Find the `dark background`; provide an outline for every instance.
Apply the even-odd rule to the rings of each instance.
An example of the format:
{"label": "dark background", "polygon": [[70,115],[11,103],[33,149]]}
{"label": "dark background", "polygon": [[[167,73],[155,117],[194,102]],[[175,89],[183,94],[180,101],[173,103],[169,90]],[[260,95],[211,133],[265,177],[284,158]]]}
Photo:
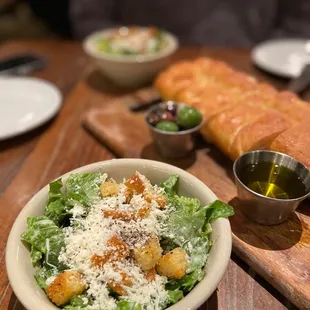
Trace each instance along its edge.
{"label": "dark background", "polygon": [[48,0],[32,0],[28,1],[20,0],[0,0],[0,40],[23,38],[39,38],[58,37],[71,38],[71,33],[68,15],[68,0],[56,0],[52,1]]}

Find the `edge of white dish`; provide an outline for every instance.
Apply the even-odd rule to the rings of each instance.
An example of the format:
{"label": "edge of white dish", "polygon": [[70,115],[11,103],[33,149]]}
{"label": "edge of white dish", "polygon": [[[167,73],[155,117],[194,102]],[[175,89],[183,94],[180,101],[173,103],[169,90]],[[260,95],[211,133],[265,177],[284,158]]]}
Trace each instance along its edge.
{"label": "edge of white dish", "polygon": [[18,129],[10,134],[0,134],[0,141],[6,140],[20,135],[28,132],[43,125],[51,119],[57,114],[61,107],[63,98],[61,92],[56,86],[49,82],[35,77],[22,77],[0,76],[0,80],[11,82],[10,81],[22,82],[25,81],[32,83],[38,83],[42,86],[49,88],[49,91],[53,92],[55,103],[53,108],[50,113],[45,115],[45,116],[34,121],[29,125],[25,128]]}
{"label": "edge of white dish", "polygon": [[[22,210],[16,219],[9,235],[6,248],[6,265],[9,281],[17,297],[26,309],[31,310],[52,310],[59,309],[49,301],[42,289],[39,288],[33,276],[34,272],[30,259],[30,253],[20,239],[20,234],[27,229],[26,218],[29,216],[35,216],[42,215],[44,210],[46,200],[48,195],[49,185],[47,185],[36,194],[30,200]],[[114,159],[106,161],[95,163],[76,169],[65,174],[62,177],[65,181],[70,173],[103,171],[109,174],[120,181],[129,174],[138,170],[143,174],[150,179],[152,183],[158,183],[165,180],[170,174],[178,174],[180,177],[180,188],[181,194],[190,197],[195,197],[201,200],[202,204],[210,203],[216,199],[215,194],[203,183],[198,179],[189,173],[179,168],[163,163],[155,161],[142,159]],[[212,294],[223,276],[228,264],[231,255],[232,241],[230,224],[228,219],[221,218],[216,220],[212,224],[213,231],[212,236],[214,244],[211,249],[207,263],[205,267],[206,275],[204,279],[199,283],[195,287],[189,294],[176,304],[168,308],[170,310],[194,310],[199,308]],[[127,173],[123,173],[124,169],[127,169]],[[113,170],[113,174],[108,170]],[[153,177],[149,176],[153,173]]]}

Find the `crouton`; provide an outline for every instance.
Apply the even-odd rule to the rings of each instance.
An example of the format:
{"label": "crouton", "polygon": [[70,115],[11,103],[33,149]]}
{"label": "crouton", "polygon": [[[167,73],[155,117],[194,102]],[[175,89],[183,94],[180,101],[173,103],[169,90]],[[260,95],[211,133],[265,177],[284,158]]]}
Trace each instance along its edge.
{"label": "crouton", "polygon": [[132,279],[125,273],[121,272],[120,274],[122,278],[120,282],[114,280],[110,280],[108,283],[108,285],[113,291],[122,296],[127,294],[125,289],[124,286],[132,286]]}
{"label": "crouton", "polygon": [[145,189],[145,185],[143,181],[138,173],[136,173],[130,177],[124,184],[130,189],[134,191],[138,194],[142,194]]}
{"label": "crouton", "polygon": [[118,185],[113,181],[106,181],[100,185],[100,192],[102,197],[113,196],[117,194],[118,190]]}
{"label": "crouton", "polygon": [[151,282],[155,280],[156,272],[155,268],[153,268],[149,269],[149,270],[145,272],[145,277],[149,283],[150,282]]}
{"label": "crouton", "polygon": [[157,203],[159,207],[160,209],[161,207],[161,209],[166,207],[167,203],[167,196],[163,194],[162,195],[158,195],[155,199],[155,200]]}
{"label": "crouton", "polygon": [[133,192],[130,188],[126,188],[125,193],[124,191],[125,199],[125,203],[128,204],[129,204],[133,196]]}
{"label": "crouton", "polygon": [[147,203],[146,205],[138,209],[137,213],[135,217],[137,219],[142,218],[146,218],[150,214],[151,208],[149,204]]}
{"label": "crouton", "polygon": [[121,260],[129,256],[130,254],[130,250],[128,246],[119,236],[115,235],[108,240],[107,244],[110,249],[103,255],[100,255],[94,254],[91,258],[92,265],[101,268],[108,262],[120,261]]}
{"label": "crouton", "polygon": [[139,248],[134,250],[134,257],[137,263],[141,268],[144,271],[150,270],[151,268],[155,267],[156,264],[161,257],[162,253],[162,249],[161,248],[158,240],[157,237],[151,237],[145,245]]}
{"label": "crouton", "polygon": [[151,203],[152,200],[155,200],[157,203],[160,209],[165,208],[165,207],[167,204],[167,199],[166,195],[162,194],[156,194],[155,192],[148,190],[150,191],[144,191],[143,196],[146,201],[150,203]]}
{"label": "crouton", "polygon": [[171,279],[181,279],[185,274],[188,266],[186,253],[180,248],[175,248],[175,249],[169,252],[160,258],[156,266],[156,269],[159,274],[167,277]]}
{"label": "crouton", "polygon": [[103,213],[104,217],[107,218],[117,219],[128,222],[134,219],[134,215],[131,213],[126,211],[120,210],[115,210],[111,209],[109,210],[104,210]]}
{"label": "crouton", "polygon": [[70,301],[73,296],[81,294],[86,288],[86,285],[80,273],[76,271],[64,271],[58,275],[54,281],[46,288],[46,292],[48,296],[57,306],[61,306],[66,304]]}
{"label": "crouton", "polygon": [[107,242],[108,247],[110,247],[112,252],[113,251],[116,252],[118,257],[124,257],[124,258],[129,256],[130,252],[128,245],[116,234],[112,236]]}
{"label": "crouton", "polygon": [[104,218],[109,218],[116,219],[127,222],[134,220],[138,220],[139,219],[148,217],[150,213],[151,209],[150,205],[146,202],[147,203],[136,211],[138,212],[132,212],[120,210],[116,210],[112,209],[104,210],[103,213]]}
{"label": "crouton", "polygon": [[112,255],[113,254],[109,252],[103,255],[101,255],[93,254],[90,259],[92,264],[92,266],[100,268],[104,268],[103,267],[107,262],[111,260]]}

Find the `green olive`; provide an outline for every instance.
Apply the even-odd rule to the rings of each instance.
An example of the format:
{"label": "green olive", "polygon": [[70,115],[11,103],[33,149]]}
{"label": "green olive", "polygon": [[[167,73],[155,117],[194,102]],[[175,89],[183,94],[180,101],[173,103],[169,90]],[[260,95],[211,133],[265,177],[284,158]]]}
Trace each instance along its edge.
{"label": "green olive", "polygon": [[202,120],[202,116],[200,112],[196,109],[191,107],[184,107],[178,112],[177,119],[177,123],[181,126],[185,128],[191,128],[195,127],[200,124]]}
{"label": "green olive", "polygon": [[156,128],[160,130],[172,132],[176,132],[179,131],[179,127],[178,126],[175,122],[169,121],[160,121],[160,122],[156,124]]}

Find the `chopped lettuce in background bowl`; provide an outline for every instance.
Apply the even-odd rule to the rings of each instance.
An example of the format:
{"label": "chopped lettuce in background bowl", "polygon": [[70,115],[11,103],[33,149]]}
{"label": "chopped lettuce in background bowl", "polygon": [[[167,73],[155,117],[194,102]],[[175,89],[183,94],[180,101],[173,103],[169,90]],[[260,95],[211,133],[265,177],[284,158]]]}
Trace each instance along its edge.
{"label": "chopped lettuce in background bowl", "polygon": [[112,55],[132,56],[143,55],[148,55],[159,52],[167,46],[167,42],[164,30],[154,27],[121,27],[110,33],[101,36],[103,37],[98,37],[96,44],[98,51]]}
{"label": "chopped lettuce in background bowl", "polygon": [[[86,213],[90,202],[99,193],[98,189],[103,177],[103,172],[119,181],[137,171],[147,176],[153,184],[161,184],[168,196],[169,203],[175,207],[168,218],[162,237],[162,247],[169,249],[178,246],[184,249],[189,256],[189,269],[186,275],[180,280],[170,280],[166,286],[169,298],[166,305],[176,304],[168,309],[197,309],[214,291],[226,268],[231,253],[231,233],[228,220],[224,218],[233,214],[232,208],[217,200],[214,194],[200,181],[185,171],[169,165],[152,161],[136,159],[123,159],[94,164],[80,168],[67,175],[41,190],[26,206],[18,217],[13,227],[8,241],[7,252],[7,268],[11,285],[17,296],[28,310],[57,309],[47,298],[42,290],[37,286],[44,288],[47,279],[51,276],[52,270],[62,271],[67,268],[58,262],[58,255],[63,243],[63,237],[61,233],[61,227],[66,225],[73,205],[79,204]],[[88,303],[84,296],[75,296],[64,309],[87,309]],[[118,304],[118,309],[142,309],[140,305],[122,299]],[[30,251],[18,240],[21,234],[24,241],[31,246]],[[34,270],[32,264],[38,266],[36,276],[37,284],[33,277]],[[66,185],[66,191],[62,186],[62,180]],[[186,197],[177,196],[177,189],[179,194]],[[28,217],[28,228],[25,224]],[[204,269],[206,259],[208,263]]]}
{"label": "chopped lettuce in background bowl", "polygon": [[[135,88],[148,85],[169,63],[171,55],[178,49],[179,43],[177,37],[166,31],[156,29],[155,36],[146,42],[134,39],[127,42],[125,38],[112,39],[116,32],[119,31],[118,28],[111,28],[102,30],[89,35],[83,42],[83,48],[86,54],[92,59],[104,76],[111,80],[114,84],[127,88]],[[149,27],[135,27],[136,31],[145,31]]]}

